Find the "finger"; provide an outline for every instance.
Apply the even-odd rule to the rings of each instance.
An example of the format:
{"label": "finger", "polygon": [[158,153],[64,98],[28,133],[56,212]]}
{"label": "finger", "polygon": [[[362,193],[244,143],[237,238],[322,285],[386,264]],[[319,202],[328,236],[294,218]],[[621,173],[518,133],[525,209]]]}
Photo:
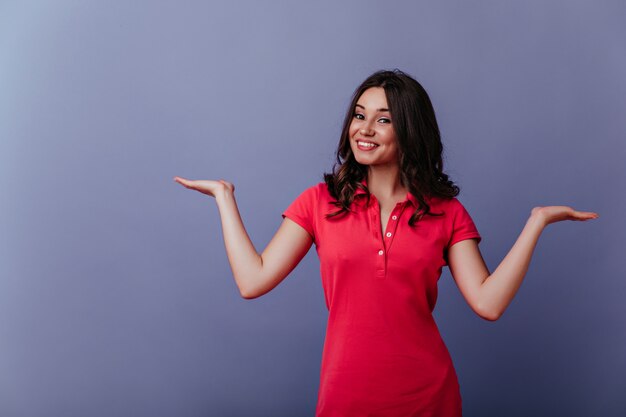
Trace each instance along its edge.
{"label": "finger", "polygon": [[178,177],[174,177],[174,180],[184,186],[188,188],[192,187],[192,181]]}
{"label": "finger", "polygon": [[584,220],[595,219],[599,217],[598,213],[592,212],[584,212],[576,211],[574,214],[575,217],[580,220]]}

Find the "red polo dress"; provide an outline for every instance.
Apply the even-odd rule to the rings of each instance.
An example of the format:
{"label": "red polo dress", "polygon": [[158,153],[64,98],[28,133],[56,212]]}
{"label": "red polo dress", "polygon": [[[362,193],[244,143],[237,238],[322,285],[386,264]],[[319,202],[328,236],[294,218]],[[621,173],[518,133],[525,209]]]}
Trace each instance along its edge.
{"label": "red polo dress", "polygon": [[480,242],[481,238],[468,212],[456,198],[448,199],[433,197],[427,200],[433,212],[444,212],[440,217],[424,216],[412,229],[407,222],[417,206],[417,200],[409,193],[404,201],[397,204],[391,214],[385,231],[381,234],[380,206],[373,194],[368,205],[365,191],[357,190],[350,214],[326,219],[325,214],[337,210],[324,182],[306,189],[282,214],[304,228],[313,238],[320,261],[322,283],[329,315],[323,351],[316,417],[406,417],[410,416],[457,417],[462,415],[460,390],[451,358],[432,316],[437,297],[437,283],[443,267],[447,265],[447,249],[460,240],[475,238]]}

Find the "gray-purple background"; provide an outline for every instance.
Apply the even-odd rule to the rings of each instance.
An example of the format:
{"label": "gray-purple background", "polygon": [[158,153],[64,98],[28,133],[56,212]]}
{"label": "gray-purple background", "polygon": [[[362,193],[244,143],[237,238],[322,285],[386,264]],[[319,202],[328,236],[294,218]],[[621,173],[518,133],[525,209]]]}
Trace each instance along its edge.
{"label": "gray-purple background", "polygon": [[0,1],[0,417],[135,416],[312,416],[315,406],[326,315],[315,249],[273,292],[250,302],[239,297],[227,262],[216,205],[210,197],[185,189],[171,180],[173,176],[232,180],[245,225],[259,252],[268,244],[290,202],[331,168],[342,119],[353,90],[372,71],[397,67],[417,77],[432,97],[446,148],[446,170],[463,189],[459,197],[483,234],[482,253],[492,272],[510,249],[535,205],[567,205],[600,213],[598,221],[551,224],[540,239],[529,272],[515,300],[499,321],[490,324],[470,311],[446,269],[441,278],[436,318],[457,367],[466,416],[626,416],[626,281],[625,226],[626,4],[622,1],[217,1],[15,1]]}

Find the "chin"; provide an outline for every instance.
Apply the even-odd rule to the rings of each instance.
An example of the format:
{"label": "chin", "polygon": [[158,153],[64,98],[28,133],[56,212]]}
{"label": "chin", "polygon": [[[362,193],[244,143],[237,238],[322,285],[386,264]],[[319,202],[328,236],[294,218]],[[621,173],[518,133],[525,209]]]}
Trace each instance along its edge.
{"label": "chin", "polygon": [[361,165],[366,166],[371,165],[371,161],[365,160],[362,158],[358,158],[355,156],[355,161]]}

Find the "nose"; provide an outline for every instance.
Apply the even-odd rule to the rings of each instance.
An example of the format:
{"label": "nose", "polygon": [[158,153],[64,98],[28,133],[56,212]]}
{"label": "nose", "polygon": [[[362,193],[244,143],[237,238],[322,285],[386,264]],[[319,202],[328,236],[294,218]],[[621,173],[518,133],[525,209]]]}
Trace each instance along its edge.
{"label": "nose", "polygon": [[370,124],[368,123],[364,123],[366,124],[363,124],[360,130],[360,132],[363,136],[364,135],[368,136],[373,134],[373,130]]}

